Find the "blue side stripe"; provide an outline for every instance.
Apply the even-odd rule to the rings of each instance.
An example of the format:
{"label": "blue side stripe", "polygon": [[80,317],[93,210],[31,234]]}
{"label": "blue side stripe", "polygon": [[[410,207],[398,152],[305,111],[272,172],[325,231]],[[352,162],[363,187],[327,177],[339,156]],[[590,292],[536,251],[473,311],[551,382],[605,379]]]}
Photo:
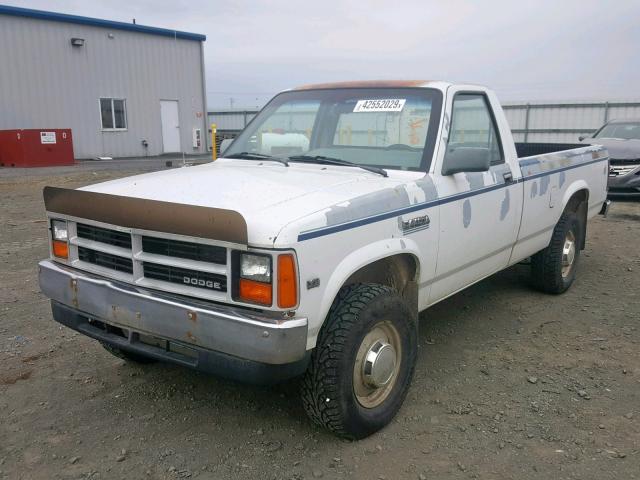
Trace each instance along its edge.
{"label": "blue side stripe", "polygon": [[517,179],[512,182],[493,185],[470,191],[455,194],[383,213],[344,223],[328,227],[321,227],[317,229],[303,232],[298,235],[298,241],[303,241],[327,235],[381,221],[401,215],[449,203],[485,193],[546,176],[576,168],[586,166],[608,160],[608,157],[604,157],[595,160],[535,174]]}
{"label": "blue side stripe", "polygon": [[531,175],[524,177],[524,181],[527,181],[535,179],[556,173],[558,173],[572,169],[590,165],[596,163],[609,160],[609,157],[605,157],[590,161],[557,169],[547,172],[543,172],[536,174]]}

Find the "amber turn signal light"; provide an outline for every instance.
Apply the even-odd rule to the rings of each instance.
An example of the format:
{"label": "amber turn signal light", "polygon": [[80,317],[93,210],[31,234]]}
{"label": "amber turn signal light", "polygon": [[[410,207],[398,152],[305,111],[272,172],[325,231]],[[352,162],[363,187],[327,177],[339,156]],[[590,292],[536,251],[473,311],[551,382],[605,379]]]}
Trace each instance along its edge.
{"label": "amber turn signal light", "polygon": [[297,304],[297,279],[294,258],[292,254],[283,254],[278,257],[277,283],[278,307],[281,308],[294,308]]}
{"label": "amber turn signal light", "polygon": [[67,259],[68,257],[68,244],[66,241],[54,240],[52,242],[52,252],[55,257]]}
{"label": "amber turn signal light", "polygon": [[239,281],[239,290],[238,292],[240,300],[263,305],[268,306],[272,305],[272,285],[269,283],[265,283],[241,278]]}

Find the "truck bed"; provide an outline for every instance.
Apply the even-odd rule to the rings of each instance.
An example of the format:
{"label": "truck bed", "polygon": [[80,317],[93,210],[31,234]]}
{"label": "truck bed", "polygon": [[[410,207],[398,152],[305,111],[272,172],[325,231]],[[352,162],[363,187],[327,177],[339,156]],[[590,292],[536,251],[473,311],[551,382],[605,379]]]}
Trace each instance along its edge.
{"label": "truck bed", "polygon": [[586,147],[589,144],[579,143],[574,144],[568,143],[532,143],[516,142],[515,144],[517,155],[520,158],[546,154]]}
{"label": "truck bed", "polygon": [[584,190],[587,203],[587,219],[597,214],[606,198],[606,185],[608,169],[608,154],[605,148],[599,145],[548,143],[515,143],[524,186],[524,198],[522,218],[518,241],[513,254],[514,259],[524,258],[528,253],[541,250],[549,244],[552,232],[569,198],[579,190]]}

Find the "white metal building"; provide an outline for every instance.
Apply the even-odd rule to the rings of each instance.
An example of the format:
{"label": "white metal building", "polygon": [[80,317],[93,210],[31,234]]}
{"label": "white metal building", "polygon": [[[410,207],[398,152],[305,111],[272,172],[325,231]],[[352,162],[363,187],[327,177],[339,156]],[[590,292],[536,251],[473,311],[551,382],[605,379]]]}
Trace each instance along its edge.
{"label": "white metal building", "polygon": [[609,120],[617,119],[640,118],[640,102],[621,101],[611,102],[572,102],[544,103],[540,102],[524,103],[507,103],[503,105],[504,110],[516,142],[546,142],[573,143],[577,142],[579,136],[592,133]]}
{"label": "white metal building", "polygon": [[206,96],[203,49],[204,35],[139,25],[0,5],[0,130],[71,128],[76,158],[151,156],[166,153],[200,154],[207,151]]}

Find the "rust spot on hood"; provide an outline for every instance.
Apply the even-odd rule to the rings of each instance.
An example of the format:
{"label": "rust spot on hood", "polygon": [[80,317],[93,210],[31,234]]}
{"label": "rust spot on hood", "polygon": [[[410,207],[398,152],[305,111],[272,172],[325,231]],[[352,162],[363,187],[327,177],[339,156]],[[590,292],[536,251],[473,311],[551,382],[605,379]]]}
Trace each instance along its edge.
{"label": "rust spot on hood", "polygon": [[328,89],[347,88],[390,88],[411,87],[415,87],[423,85],[429,82],[429,80],[366,80],[362,81],[350,81],[310,84],[304,85],[294,88],[294,90]]}
{"label": "rust spot on hood", "polygon": [[247,244],[247,226],[244,218],[238,211],[140,198],[46,186],[43,192],[45,206],[47,211],[124,227],[178,234],[242,244]]}

